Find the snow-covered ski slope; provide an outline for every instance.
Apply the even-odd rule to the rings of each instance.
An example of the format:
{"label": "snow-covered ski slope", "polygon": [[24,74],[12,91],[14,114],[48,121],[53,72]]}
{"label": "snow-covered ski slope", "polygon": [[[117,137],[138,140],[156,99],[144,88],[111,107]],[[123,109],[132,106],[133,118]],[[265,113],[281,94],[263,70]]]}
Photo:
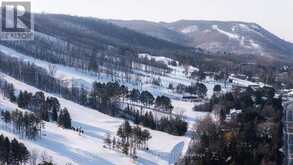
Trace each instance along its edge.
{"label": "snow-covered ski slope", "polygon": [[[186,66],[176,66],[168,65],[172,70],[172,72],[165,75],[166,76],[157,75],[153,75],[149,73],[138,71],[140,75],[141,85],[143,86],[138,86],[133,80],[131,83],[127,82],[121,82],[129,88],[137,88],[143,90],[147,90],[151,92],[154,96],[164,95],[174,99],[178,99],[182,98],[182,94],[178,94],[172,90],[168,89],[169,84],[173,84],[174,88],[177,84],[190,85],[197,82],[195,80],[188,78],[193,71],[198,69],[192,66],[188,66],[188,72],[186,75]],[[69,82],[76,85],[85,87],[89,89],[94,81],[102,82],[106,82],[113,81],[109,75],[103,74],[98,77],[95,73],[89,72],[85,72],[79,69],[62,65],[55,64],[57,71],[54,76],[59,79]],[[35,64],[36,65],[45,69],[48,69],[48,66],[52,63],[42,60],[36,59],[27,55],[18,52],[12,49],[2,45],[0,45],[0,51],[6,55],[24,60]],[[226,84],[226,88],[223,82],[215,82],[212,78],[208,78],[202,82],[207,86],[208,90],[208,97],[211,97],[213,93],[213,88],[216,83],[222,85],[223,91],[229,91],[231,88],[231,84]],[[148,54],[139,54],[138,57],[148,57],[149,59],[153,58],[157,61],[170,61],[171,59],[164,57],[158,57],[152,56]],[[152,83],[152,78],[161,78],[161,86],[157,86]],[[121,74],[118,70],[118,74]]]}
{"label": "snow-covered ski slope", "polygon": [[[41,139],[37,141],[31,141],[21,140],[32,150],[38,150],[40,153],[45,151],[52,156],[56,163],[62,165],[70,162],[74,164],[87,165],[117,165],[130,165],[134,164],[149,165],[161,165],[174,163],[177,157],[174,160],[174,153],[184,153],[187,149],[190,138],[173,136],[162,132],[150,130],[153,138],[149,141],[150,152],[138,151],[139,160],[135,162],[121,153],[103,148],[103,141],[105,136],[109,133],[115,135],[116,131],[123,120],[111,117],[89,108],[84,107],[70,101],[58,97],[62,106],[68,108],[73,120],[73,127],[82,127],[85,131],[85,135],[81,136],[77,133],[70,130],[65,130],[58,127],[53,123],[46,123],[45,136]],[[154,76],[149,73],[141,72],[142,85],[141,89],[150,91],[154,95],[165,95],[171,97],[174,108],[173,112],[179,114],[183,113],[186,120],[189,124],[190,129],[196,121],[207,115],[207,113],[196,112],[192,110],[194,103],[182,101],[182,94],[178,94],[168,88],[169,83],[178,84],[190,85],[196,81],[188,78],[185,73],[186,68],[182,66],[174,66],[168,65],[173,71],[165,76]],[[110,77],[106,75],[102,75],[98,77],[93,73],[87,72],[74,68],[61,65],[54,65],[57,67],[56,78],[68,81],[90,88],[93,81],[104,82],[112,81]],[[27,55],[18,52],[0,44],[0,51],[6,55],[18,58],[35,64],[47,70],[50,63],[42,60],[35,59]],[[32,92],[40,91],[39,90],[2,73],[0,76],[6,79],[8,82],[13,83],[17,90],[26,90]],[[218,82],[209,77],[202,82],[208,87],[208,97],[211,97],[213,93],[213,88],[215,84],[221,84],[224,93],[231,90],[231,84],[227,84],[226,88],[223,82]],[[17,109],[15,105],[10,103],[2,97],[0,100],[0,107],[6,106],[9,109]],[[162,81],[162,86],[153,85],[150,80],[150,77],[159,77]],[[168,61],[172,60],[164,57],[155,57],[148,54],[143,54],[143,57],[153,58],[158,61]],[[246,86],[251,85],[251,82],[240,80],[236,83]],[[133,83],[123,83],[130,88],[138,88]],[[16,136],[1,129],[1,133],[14,137]],[[193,71],[198,69],[190,66],[188,76]],[[52,95],[47,93],[46,95]]]}
{"label": "snow-covered ski slope", "polygon": [[[174,136],[158,131],[150,130],[152,138],[149,142],[150,151],[138,151],[139,160],[135,161],[131,160],[130,158],[118,152],[103,148],[104,143],[104,139],[107,134],[115,135],[116,131],[123,120],[111,117],[89,108],[84,107],[72,102],[56,96],[59,100],[62,107],[67,107],[72,118],[73,126],[76,127],[81,127],[85,130],[85,134],[80,136],[79,134],[71,130],[67,130],[60,128],[54,123],[46,123],[46,127],[44,131],[45,136],[36,141],[32,141],[23,139],[19,139],[28,146],[30,150],[37,150],[40,154],[44,151],[54,159],[55,163],[62,165],[69,162],[74,164],[83,165],[130,165],[134,164],[149,165],[160,165],[169,164],[169,160],[174,163],[174,153],[183,153],[186,151],[190,139],[187,137],[182,137]],[[35,88],[6,75],[1,73],[1,77],[13,84],[17,90],[26,90],[32,92],[41,91]],[[0,99],[0,107],[7,109],[14,110],[18,107],[1,96]],[[10,133],[2,130],[0,132],[1,133],[11,137],[18,137]],[[53,96],[53,95],[43,92],[48,96]]]}

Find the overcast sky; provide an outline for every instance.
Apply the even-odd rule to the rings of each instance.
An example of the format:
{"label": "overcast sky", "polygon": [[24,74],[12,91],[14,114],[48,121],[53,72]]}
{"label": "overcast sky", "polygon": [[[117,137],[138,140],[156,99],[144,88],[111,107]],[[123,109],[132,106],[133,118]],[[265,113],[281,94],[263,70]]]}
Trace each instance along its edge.
{"label": "overcast sky", "polygon": [[240,21],[253,22],[257,23],[284,39],[293,42],[293,0],[32,0],[32,7],[35,12],[41,12],[60,13],[83,16],[89,16],[101,18],[124,19],[140,19],[154,21],[164,21],[168,22],[183,19],[206,20]]}

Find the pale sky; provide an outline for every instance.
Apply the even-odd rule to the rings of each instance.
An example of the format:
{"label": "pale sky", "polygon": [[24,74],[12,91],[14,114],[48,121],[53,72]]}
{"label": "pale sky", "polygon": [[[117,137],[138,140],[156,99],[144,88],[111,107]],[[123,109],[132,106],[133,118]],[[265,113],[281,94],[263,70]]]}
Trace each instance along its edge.
{"label": "pale sky", "polygon": [[241,21],[257,23],[280,37],[289,41],[293,42],[293,0],[31,0],[33,11],[38,12],[60,13],[83,16],[90,16],[100,18],[123,19],[129,20],[134,19],[140,19],[154,21],[164,21],[168,22],[182,19],[203,20]]}

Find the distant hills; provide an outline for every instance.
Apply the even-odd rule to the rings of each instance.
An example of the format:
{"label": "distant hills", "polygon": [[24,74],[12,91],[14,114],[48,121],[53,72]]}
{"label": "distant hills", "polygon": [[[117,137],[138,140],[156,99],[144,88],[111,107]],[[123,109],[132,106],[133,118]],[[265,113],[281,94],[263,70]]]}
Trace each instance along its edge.
{"label": "distant hills", "polygon": [[94,18],[84,17],[78,17],[65,15],[49,14],[35,14],[35,31],[52,36],[62,40],[67,41],[77,46],[82,46],[91,49],[107,51],[109,48],[113,48],[125,51],[136,52],[141,52],[139,53],[147,52],[152,54],[157,55],[167,54],[171,56],[176,56],[180,54],[187,54],[191,57],[195,49],[194,48],[168,41],[138,32],[127,28],[121,27],[107,21]]}
{"label": "distant hills", "polygon": [[133,21],[111,20],[104,20],[91,17],[81,17],[58,14],[35,14],[35,40],[27,42],[12,42],[0,41],[0,43],[27,54],[37,57],[58,62],[63,61],[64,64],[68,59],[72,57],[89,61],[94,58],[103,56],[106,57],[112,57],[137,58],[137,54],[142,53],[147,53],[156,56],[162,56],[171,58],[181,62],[196,65],[200,63],[199,57],[208,58],[213,58],[216,56],[229,54],[234,60],[243,62],[244,60],[252,61],[251,55],[272,60],[277,59],[282,59],[282,61],[293,58],[293,44],[283,40],[263,28],[255,23],[233,22],[209,21],[193,21],[183,20],[171,23],[142,21],[138,20]]}
{"label": "distant hills", "polygon": [[112,20],[107,20],[111,23],[137,31],[155,37],[185,46],[192,47],[201,48],[214,53],[221,52],[240,54],[250,54],[275,57],[292,57],[293,53],[293,44],[279,38],[279,37],[268,31],[259,25],[254,23],[236,22],[208,21],[181,20],[176,22],[167,23],[163,22],[155,23],[157,22],[152,22],[136,20],[132,21]]}

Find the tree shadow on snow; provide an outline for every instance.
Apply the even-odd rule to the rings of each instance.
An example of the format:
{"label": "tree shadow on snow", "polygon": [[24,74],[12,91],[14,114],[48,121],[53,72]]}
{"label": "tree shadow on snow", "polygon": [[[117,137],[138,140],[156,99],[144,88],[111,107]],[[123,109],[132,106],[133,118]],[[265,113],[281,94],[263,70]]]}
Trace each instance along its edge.
{"label": "tree shadow on snow", "polygon": [[[40,146],[48,149],[57,153],[58,155],[66,157],[70,159],[76,163],[80,165],[97,165],[101,164],[106,165],[114,165],[114,164],[98,156],[98,154],[96,155],[93,154],[85,151],[83,150],[78,151],[72,147],[66,146],[63,144],[52,140],[47,138],[43,138],[35,142],[36,143]],[[66,162],[55,162],[58,163],[68,163]],[[81,152],[82,153],[77,153],[73,151]],[[53,137],[57,136],[59,135],[53,135]]]}

